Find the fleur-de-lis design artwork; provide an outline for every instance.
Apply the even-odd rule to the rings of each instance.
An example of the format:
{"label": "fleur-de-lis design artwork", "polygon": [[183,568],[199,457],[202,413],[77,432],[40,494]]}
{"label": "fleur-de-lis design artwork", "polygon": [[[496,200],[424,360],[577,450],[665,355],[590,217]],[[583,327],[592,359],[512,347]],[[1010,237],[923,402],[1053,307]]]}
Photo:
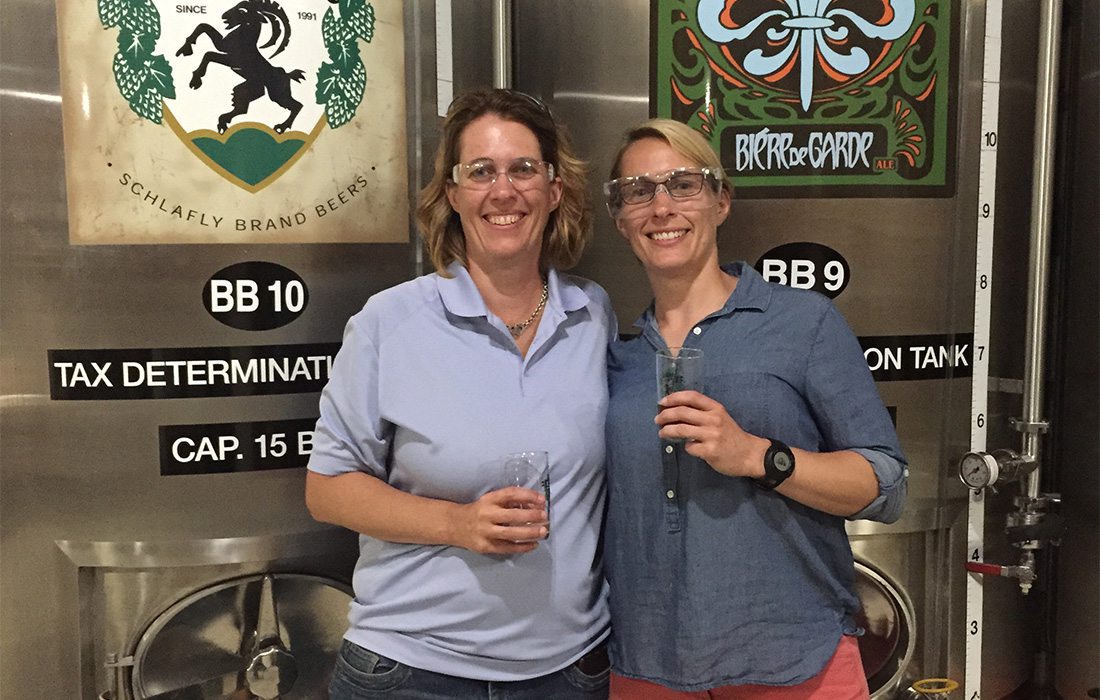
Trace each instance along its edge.
{"label": "fleur-de-lis design artwork", "polygon": [[809,111],[815,88],[815,65],[827,72],[850,78],[862,74],[872,66],[872,58],[864,48],[852,43],[852,30],[858,31],[865,39],[886,42],[895,41],[909,31],[914,19],[914,0],[883,0],[884,11],[881,18],[869,19],[839,5],[839,0],[784,0],[785,7],[763,11],[747,23],[734,27],[725,26],[721,18],[726,9],[727,0],[700,0],[697,11],[699,27],[709,39],[719,44],[745,40],[762,31],[766,40],[767,49],[755,48],[744,57],[743,68],[749,74],[770,81],[789,72],[797,61],[799,102],[804,111]]}

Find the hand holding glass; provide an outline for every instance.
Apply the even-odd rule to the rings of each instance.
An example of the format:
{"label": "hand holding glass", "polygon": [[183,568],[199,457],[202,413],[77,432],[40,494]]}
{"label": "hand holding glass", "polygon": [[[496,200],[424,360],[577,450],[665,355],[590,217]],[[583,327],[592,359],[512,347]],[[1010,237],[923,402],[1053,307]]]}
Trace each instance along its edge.
{"label": "hand holding glass", "polygon": [[[500,488],[517,487],[528,489],[542,494],[545,499],[545,509],[547,516],[547,538],[549,533],[550,503],[550,494],[548,464],[548,454],[544,451],[527,451],[505,455],[502,461]],[[509,507],[530,507],[517,504]]]}
{"label": "hand holding glass", "polygon": [[[703,351],[697,348],[673,347],[666,350],[659,350],[656,354],[656,374],[658,393],[658,400],[670,394],[680,391],[692,390],[701,392],[703,388],[702,382],[704,370]],[[683,439],[676,439],[672,442],[683,442]]]}

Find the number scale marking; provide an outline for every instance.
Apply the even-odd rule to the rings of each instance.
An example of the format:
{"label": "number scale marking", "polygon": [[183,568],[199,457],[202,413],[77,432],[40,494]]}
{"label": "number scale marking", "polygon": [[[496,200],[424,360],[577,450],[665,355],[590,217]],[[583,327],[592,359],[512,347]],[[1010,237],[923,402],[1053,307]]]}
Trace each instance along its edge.
{"label": "number scale marking", "polygon": [[[1002,4],[1000,0],[988,0],[986,7],[983,65],[982,109],[979,139],[980,150],[976,248],[974,323],[974,361],[972,385],[970,451],[985,451],[987,422],[989,335],[992,277],[1000,82]],[[983,611],[983,580],[981,575],[970,573],[966,578],[965,659],[964,696],[969,700],[980,700],[982,670],[981,666]],[[970,558],[977,561],[984,560],[984,532],[985,507],[983,491],[969,490],[967,548]]]}

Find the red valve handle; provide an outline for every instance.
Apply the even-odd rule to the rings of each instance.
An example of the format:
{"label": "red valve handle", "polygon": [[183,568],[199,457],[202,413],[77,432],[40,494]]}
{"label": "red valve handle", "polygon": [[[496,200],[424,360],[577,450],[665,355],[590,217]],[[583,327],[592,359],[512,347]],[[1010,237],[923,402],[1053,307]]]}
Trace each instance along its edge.
{"label": "red valve handle", "polygon": [[979,562],[974,562],[968,561],[965,566],[968,571],[975,573],[997,576],[1002,575],[1002,566],[994,564]]}

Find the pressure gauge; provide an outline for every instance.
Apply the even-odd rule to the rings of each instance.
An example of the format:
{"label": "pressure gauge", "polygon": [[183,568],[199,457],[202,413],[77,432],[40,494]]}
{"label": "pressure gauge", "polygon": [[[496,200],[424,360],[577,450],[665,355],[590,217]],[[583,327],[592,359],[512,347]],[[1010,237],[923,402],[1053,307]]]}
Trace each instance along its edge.
{"label": "pressure gauge", "polygon": [[999,477],[999,467],[997,459],[991,455],[983,452],[970,452],[963,456],[959,464],[959,475],[962,482],[970,488],[979,490],[993,485]]}

